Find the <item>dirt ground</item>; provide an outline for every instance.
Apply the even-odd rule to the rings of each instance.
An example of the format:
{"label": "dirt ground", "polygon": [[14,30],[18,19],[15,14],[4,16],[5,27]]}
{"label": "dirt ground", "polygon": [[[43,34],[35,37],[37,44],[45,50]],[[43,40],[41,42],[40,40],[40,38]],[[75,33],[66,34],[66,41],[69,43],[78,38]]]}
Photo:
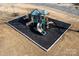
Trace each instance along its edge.
{"label": "dirt ground", "polygon": [[40,9],[44,9],[48,11],[49,12],[49,16],[47,17],[49,17],[60,20],[61,21],[63,21],[71,24],[72,25],[70,29],[78,30],[79,28],[79,16],[77,16],[70,14],[66,12],[63,12],[63,11],[52,8],[41,6],[37,6],[29,4],[0,4],[0,55],[18,55],[29,56],[33,55],[34,56],[47,56],[51,55],[49,56],[53,55],[51,56],[56,55],[79,55],[79,32],[71,31],[70,30],[66,32],[62,38],[47,52],[41,49],[36,45],[26,38],[20,34],[12,28],[6,24],[7,22],[11,20],[20,16],[22,16],[30,12],[30,10],[37,8]]}

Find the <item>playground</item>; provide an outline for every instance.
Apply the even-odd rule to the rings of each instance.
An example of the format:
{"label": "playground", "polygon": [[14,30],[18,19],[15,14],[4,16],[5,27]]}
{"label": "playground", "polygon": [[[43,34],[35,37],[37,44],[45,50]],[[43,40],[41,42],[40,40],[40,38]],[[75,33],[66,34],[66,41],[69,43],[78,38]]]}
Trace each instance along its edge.
{"label": "playground", "polygon": [[[79,42],[78,44],[79,40],[79,30],[78,32],[79,26],[79,20],[78,22],[79,16],[68,13],[60,10],[44,6],[38,6],[40,7],[30,4],[2,4],[4,5],[0,5],[1,6],[0,9],[0,15],[1,13],[0,22],[0,55],[30,55],[28,56],[33,55],[79,55]],[[47,52],[42,49],[32,42],[30,41],[32,40],[30,40],[23,35],[22,35],[17,31],[13,29],[15,28],[13,28],[7,24],[9,22],[19,18],[20,17],[24,16],[25,15],[29,13],[27,12],[31,12],[28,10],[32,10],[35,9],[43,9],[48,11],[49,12],[49,16],[46,17],[53,19],[55,21],[59,21],[63,22],[67,24],[71,24],[71,27],[67,30],[69,31],[66,31],[57,43],[48,51]],[[48,49],[49,45],[48,47],[45,48]],[[51,35],[50,39],[52,37]],[[24,7],[25,6],[27,7]]]}

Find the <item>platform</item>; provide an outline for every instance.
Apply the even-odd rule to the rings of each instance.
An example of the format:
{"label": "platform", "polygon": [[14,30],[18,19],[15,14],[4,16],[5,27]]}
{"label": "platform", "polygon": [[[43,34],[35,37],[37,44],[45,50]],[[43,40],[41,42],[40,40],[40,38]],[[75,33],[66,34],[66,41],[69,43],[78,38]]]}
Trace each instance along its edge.
{"label": "platform", "polygon": [[56,25],[57,26],[52,26],[54,27],[45,31],[47,31],[47,35],[43,36],[35,32],[33,32],[33,31],[30,27],[26,26],[26,24],[29,20],[28,19],[26,20],[24,19],[24,15],[23,17],[18,18],[8,22],[9,25],[21,34],[23,35],[31,41],[44,50],[47,51],[53,46],[54,46],[55,43],[58,42],[58,41],[69,28],[69,27],[72,25],[61,21],[60,21],[53,19],[49,18],[49,20],[54,22]]}

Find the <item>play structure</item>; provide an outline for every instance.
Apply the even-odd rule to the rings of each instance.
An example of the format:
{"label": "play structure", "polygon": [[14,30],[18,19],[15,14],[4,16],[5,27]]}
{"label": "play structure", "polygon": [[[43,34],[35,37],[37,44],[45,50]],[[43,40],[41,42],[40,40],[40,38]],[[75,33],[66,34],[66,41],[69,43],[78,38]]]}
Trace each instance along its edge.
{"label": "play structure", "polygon": [[49,26],[55,23],[51,21],[48,21],[47,17],[45,16],[48,15],[48,11],[44,10],[41,10],[35,9],[33,10],[28,14],[28,19],[30,17],[31,20],[27,23],[25,24],[28,26],[33,23],[33,28],[34,30],[39,32],[40,34],[45,35],[47,34],[46,29],[49,29],[51,27]]}
{"label": "play structure", "polygon": [[8,22],[8,26],[9,25],[14,29],[21,34],[34,43],[41,48],[46,51],[50,50],[51,47],[55,45],[53,44],[57,44],[56,43],[63,35],[69,28],[69,27],[72,25],[58,20],[57,19],[53,19],[46,16],[49,15],[49,12],[45,10],[33,9],[35,10],[30,11],[30,13],[28,13],[28,14],[21,17],[19,17]]}

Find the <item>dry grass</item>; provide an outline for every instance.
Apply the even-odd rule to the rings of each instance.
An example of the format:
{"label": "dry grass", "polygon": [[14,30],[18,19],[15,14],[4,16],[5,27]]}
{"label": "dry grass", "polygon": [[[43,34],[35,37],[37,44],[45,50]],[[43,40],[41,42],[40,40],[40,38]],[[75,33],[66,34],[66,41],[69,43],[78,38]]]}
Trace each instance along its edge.
{"label": "dry grass", "polygon": [[7,22],[19,16],[26,15],[24,14],[31,12],[28,10],[36,9],[34,8],[44,9],[48,10],[50,14],[49,15],[48,17],[54,18],[62,21],[67,22],[72,24],[72,27],[70,28],[75,29],[79,29],[79,16],[72,15],[65,12],[63,12],[59,10],[53,9],[53,8],[38,6],[40,7],[36,6],[35,6],[27,4],[0,4],[0,55],[79,55],[79,33],[77,32],[71,31],[67,31],[65,34],[57,44],[53,47],[52,47],[50,51],[46,52],[41,49],[36,45],[34,44],[26,38],[17,32],[9,26],[6,24],[4,23]]}

